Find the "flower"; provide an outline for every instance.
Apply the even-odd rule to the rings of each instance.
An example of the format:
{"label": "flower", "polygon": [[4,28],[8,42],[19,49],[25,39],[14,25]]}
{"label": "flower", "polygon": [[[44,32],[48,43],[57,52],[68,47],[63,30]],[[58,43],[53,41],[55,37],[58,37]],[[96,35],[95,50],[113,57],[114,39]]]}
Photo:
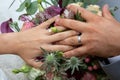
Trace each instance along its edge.
{"label": "flower", "polygon": [[51,18],[60,14],[62,9],[60,7],[54,6],[52,6],[47,8],[43,11],[39,11],[41,12],[37,13],[35,17],[37,18],[33,19],[33,22],[39,24]]}
{"label": "flower", "polygon": [[[14,70],[15,73],[17,73],[21,72],[27,74],[27,77],[31,80],[82,80],[101,80],[103,79],[108,80],[106,77],[106,75],[102,69],[100,67],[97,59],[94,55],[94,57],[90,56],[80,57],[82,58],[77,57],[65,58],[63,56],[63,52],[59,51],[54,51],[52,52],[44,50],[46,49],[41,48],[43,51],[43,55],[36,57],[36,60],[38,60],[42,62],[43,63],[39,70],[32,67],[31,68],[27,67],[22,67],[22,69]],[[12,20],[7,21],[8,25],[9,29],[10,29],[9,25],[9,21],[12,27],[13,28],[18,30],[16,31],[20,31],[27,30],[38,25],[55,16],[60,15],[61,17],[62,18],[66,18],[81,21],[85,23],[87,21],[82,17],[80,12],[75,13],[71,11],[66,9],[65,7],[70,4],[76,5],[80,7],[82,7],[91,12],[100,16],[102,16],[102,12],[100,7],[98,5],[92,4],[97,1],[95,0],[49,0],[52,2],[50,2],[46,0],[36,0],[33,2],[30,0],[24,0],[17,11],[21,11],[25,10],[26,12],[19,17],[19,20],[24,21],[23,26],[20,30],[18,27],[16,22],[12,22]],[[55,33],[59,32],[63,32],[61,31],[60,31],[56,28],[54,23],[50,25],[48,29]],[[42,4],[48,5],[50,6],[45,6]]]}
{"label": "flower", "polygon": [[66,9],[65,10],[63,15],[65,17],[63,18],[74,19],[74,13],[73,12]]}
{"label": "flower", "polygon": [[94,76],[92,73],[86,72],[83,77],[82,80],[96,80],[95,74]]}
{"label": "flower", "polygon": [[19,20],[24,21],[30,21],[30,19],[27,14],[24,14],[20,16],[19,19]]}
{"label": "flower", "polygon": [[22,31],[27,30],[35,26],[34,25],[32,22],[25,22],[23,25],[22,29],[20,30]]}
{"label": "flower", "polygon": [[102,16],[102,11],[101,11],[99,6],[97,5],[89,5],[89,7],[88,5],[86,9],[100,16]]}
{"label": "flower", "polygon": [[6,21],[1,24],[0,29],[2,33],[6,33],[13,32],[13,31],[10,27],[10,23],[12,23],[12,19],[10,17],[10,19]]}
{"label": "flower", "polygon": [[44,13],[48,14],[46,16],[47,19],[49,19],[60,14],[62,9],[60,7],[56,6],[50,6],[52,7],[48,7],[47,10],[46,8]]}
{"label": "flower", "polygon": [[84,5],[83,2],[76,2],[78,3],[74,3],[70,4],[73,5],[81,7]]}

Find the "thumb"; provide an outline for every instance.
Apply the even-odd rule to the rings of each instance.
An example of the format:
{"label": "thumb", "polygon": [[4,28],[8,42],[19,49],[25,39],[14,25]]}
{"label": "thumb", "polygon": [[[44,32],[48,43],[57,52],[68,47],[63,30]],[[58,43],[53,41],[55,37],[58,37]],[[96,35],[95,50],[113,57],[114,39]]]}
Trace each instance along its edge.
{"label": "thumb", "polygon": [[109,9],[109,7],[106,3],[106,5],[104,5],[102,9],[103,14],[103,18],[104,17],[108,19],[114,19]]}

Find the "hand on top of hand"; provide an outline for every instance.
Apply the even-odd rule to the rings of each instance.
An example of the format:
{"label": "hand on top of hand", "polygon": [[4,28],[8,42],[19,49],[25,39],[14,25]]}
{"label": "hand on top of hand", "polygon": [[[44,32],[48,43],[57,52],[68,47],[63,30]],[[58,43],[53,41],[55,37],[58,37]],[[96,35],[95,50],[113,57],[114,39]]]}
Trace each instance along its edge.
{"label": "hand on top of hand", "polygon": [[[119,55],[120,49],[120,34],[119,36],[120,30],[120,23],[114,19],[109,10],[109,9],[108,5],[105,5],[102,10],[103,16],[99,16],[88,11],[83,8],[82,8],[78,6],[73,5],[69,5],[67,8],[75,13],[77,13],[79,11],[80,14],[81,12],[81,16],[86,20],[86,22],[82,22],[74,20],[68,19],[62,19],[60,18],[56,20],[56,24],[59,26],[63,26],[67,28],[75,30],[81,33],[81,42],[82,46],[80,46],[77,48],[76,49],[65,52],[64,55],[66,57],[79,56],[88,55],[92,55],[102,57],[107,57]],[[77,36],[73,36],[57,43],[58,44],[73,45],[77,45]]]}
{"label": "hand on top of hand", "polygon": [[41,55],[42,54],[42,50],[39,48],[47,49],[45,50],[52,51],[57,51],[59,50],[65,52],[63,51],[67,51],[73,49],[73,47],[68,45],[60,45],[62,44],[58,45],[58,44],[53,45],[52,43],[54,43],[54,42],[62,40],[71,36],[73,36],[79,34],[75,31],[71,30],[64,32],[53,34],[50,33],[47,29],[50,25],[50,24],[54,22],[58,17],[55,17],[49,20],[34,28],[24,31],[22,31],[16,34],[16,36],[15,40],[17,40],[16,48],[14,52],[12,53],[16,53],[18,55],[30,65],[31,65],[38,68],[39,66],[40,68],[41,62],[37,62],[36,63],[35,58]]}

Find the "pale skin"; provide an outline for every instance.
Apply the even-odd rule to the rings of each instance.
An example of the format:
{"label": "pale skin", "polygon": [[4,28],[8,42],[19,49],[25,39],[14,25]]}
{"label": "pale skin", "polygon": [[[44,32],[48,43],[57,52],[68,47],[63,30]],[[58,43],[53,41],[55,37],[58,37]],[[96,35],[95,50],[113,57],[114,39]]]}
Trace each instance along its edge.
{"label": "pale skin", "polygon": [[[64,26],[66,28],[72,29],[77,31],[81,33],[81,42],[82,46],[80,46],[77,48],[73,50],[68,51],[64,53],[64,56],[69,58],[70,57],[75,56],[79,56],[90,55],[102,57],[108,57],[115,56],[120,54],[120,23],[116,20],[113,17],[109,11],[109,9],[108,5],[103,6],[102,11],[103,15],[101,16],[99,16],[88,11],[83,8],[74,5],[70,5],[66,8],[76,13],[78,11],[80,12],[82,17],[86,20],[86,22],[82,22],[74,20],[68,19],[62,19],[60,18],[56,20],[56,24],[60,26]],[[77,38],[77,36],[73,36],[57,43],[58,44],[71,45],[78,45]]]}
{"label": "pale skin", "polygon": [[36,57],[41,55],[42,54],[42,50],[39,48],[43,48],[49,51],[55,51],[59,50],[64,52],[69,50],[73,49],[73,47],[68,45],[60,45],[62,44],[58,45],[59,44],[54,45],[51,43],[55,43],[54,42],[62,40],[71,36],[74,36],[78,34],[76,31],[70,30],[65,32],[54,34],[49,33],[47,29],[45,28],[48,28],[50,24],[54,22],[58,17],[58,16],[55,17],[49,20],[34,28],[24,31],[19,32],[17,33],[13,33],[1,34],[0,37],[0,54],[12,54],[20,56],[25,62],[34,67],[39,68],[41,66],[41,62],[36,62],[35,59]]}

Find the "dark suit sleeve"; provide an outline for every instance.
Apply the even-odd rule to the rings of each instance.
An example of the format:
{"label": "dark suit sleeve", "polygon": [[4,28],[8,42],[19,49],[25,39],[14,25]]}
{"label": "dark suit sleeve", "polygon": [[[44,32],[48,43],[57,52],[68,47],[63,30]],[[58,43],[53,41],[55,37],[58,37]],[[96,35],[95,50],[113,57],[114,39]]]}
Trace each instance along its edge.
{"label": "dark suit sleeve", "polygon": [[110,78],[112,80],[120,80],[120,60],[118,61],[117,61],[113,63],[108,64],[106,65],[101,62],[100,63],[103,69]]}

